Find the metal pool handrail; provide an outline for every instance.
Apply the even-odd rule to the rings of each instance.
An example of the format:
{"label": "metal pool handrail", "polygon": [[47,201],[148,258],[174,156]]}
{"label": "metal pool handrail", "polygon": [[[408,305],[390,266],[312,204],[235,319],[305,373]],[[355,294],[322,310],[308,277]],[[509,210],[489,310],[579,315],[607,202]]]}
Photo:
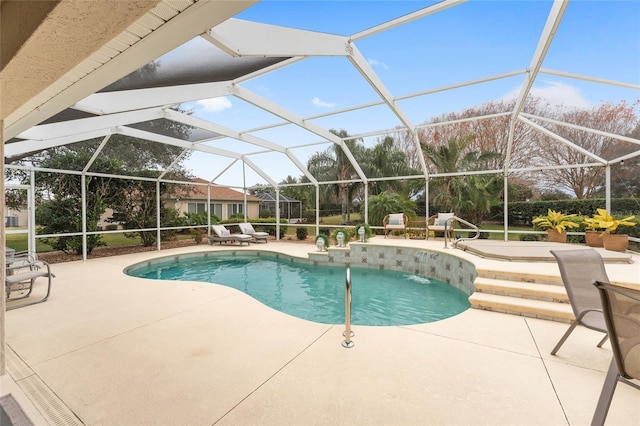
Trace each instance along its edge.
{"label": "metal pool handrail", "polygon": [[346,339],[342,342],[342,346],[346,348],[350,348],[354,346],[354,342],[350,339],[354,334],[351,328],[351,304],[352,286],[350,274],[350,268],[348,267],[346,268],[345,291],[345,330],[343,335]]}
{"label": "metal pool handrail", "polygon": [[[479,238],[480,232],[479,228],[475,225],[467,221],[456,216],[454,216],[450,219],[451,221],[455,220],[464,224],[472,228],[477,233],[473,237],[469,238],[465,238],[465,237],[457,239],[452,242],[452,247],[456,248],[458,243],[462,241],[474,240]],[[447,245],[447,234],[445,231],[444,236],[445,244],[444,249],[448,248]],[[448,227],[450,222],[448,222],[446,227]]]}

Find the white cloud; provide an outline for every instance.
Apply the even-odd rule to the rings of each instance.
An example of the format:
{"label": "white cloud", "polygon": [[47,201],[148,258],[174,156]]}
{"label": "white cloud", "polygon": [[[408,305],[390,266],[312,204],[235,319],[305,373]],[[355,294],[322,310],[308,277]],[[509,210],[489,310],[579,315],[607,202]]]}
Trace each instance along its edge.
{"label": "white cloud", "polygon": [[312,100],[312,103],[316,106],[324,108],[330,108],[335,107],[336,104],[334,103],[330,103],[323,101],[319,98],[318,97],[314,97]]}
{"label": "white cloud", "polygon": [[373,67],[380,67],[385,70],[387,70],[390,68],[383,62],[381,62],[375,59],[368,59],[368,63]]}
{"label": "white cloud", "polygon": [[232,104],[230,100],[226,97],[219,97],[215,98],[200,100],[196,101],[196,104],[201,107],[206,111],[211,112],[220,112],[227,109],[231,108]]}
{"label": "white cloud", "polygon": [[[559,82],[547,81],[539,81],[532,88],[530,93],[534,96],[546,101],[551,106],[561,108],[577,108],[582,109],[594,106],[581,95],[579,91],[576,87]],[[508,101],[515,99],[519,94],[521,88],[516,88],[505,96],[504,95],[503,100]]]}

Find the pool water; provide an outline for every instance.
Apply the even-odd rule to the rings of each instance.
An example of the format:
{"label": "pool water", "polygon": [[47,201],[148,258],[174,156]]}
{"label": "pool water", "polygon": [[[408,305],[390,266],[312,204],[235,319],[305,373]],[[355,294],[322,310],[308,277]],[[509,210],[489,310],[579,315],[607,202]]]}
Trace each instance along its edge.
{"label": "pool water", "polygon": [[[195,281],[221,284],[241,291],[270,307],[293,316],[320,323],[335,324],[344,323],[346,268],[298,263],[270,256],[233,255],[176,258],[142,267],[130,269],[127,273],[132,276],[151,279]],[[433,322],[453,316],[470,308],[467,293],[436,279],[403,272],[362,268],[351,268],[352,294],[351,320],[353,325],[392,326]]]}

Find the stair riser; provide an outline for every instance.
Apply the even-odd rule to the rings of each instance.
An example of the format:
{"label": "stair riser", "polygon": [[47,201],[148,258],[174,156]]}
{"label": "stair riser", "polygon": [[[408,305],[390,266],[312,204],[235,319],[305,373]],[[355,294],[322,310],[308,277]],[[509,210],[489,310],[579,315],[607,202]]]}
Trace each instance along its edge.
{"label": "stair riser", "polygon": [[539,300],[565,304],[569,303],[568,298],[565,294],[561,295],[553,294],[544,294],[533,292],[522,292],[517,289],[491,288],[493,287],[476,286],[476,291],[484,293],[520,298],[522,299]]}
{"label": "stair riser", "polygon": [[478,278],[488,278],[509,281],[531,283],[546,284],[562,286],[562,281],[560,277],[553,276],[539,275],[525,274],[513,272],[485,270],[478,270]]}
{"label": "stair riser", "polygon": [[556,322],[569,323],[573,322],[573,318],[567,318],[564,314],[560,314],[543,310],[538,312],[529,310],[525,311],[520,310],[518,306],[503,305],[497,306],[486,306],[481,303],[478,304],[472,303],[471,308],[503,313],[525,317],[542,319]]}

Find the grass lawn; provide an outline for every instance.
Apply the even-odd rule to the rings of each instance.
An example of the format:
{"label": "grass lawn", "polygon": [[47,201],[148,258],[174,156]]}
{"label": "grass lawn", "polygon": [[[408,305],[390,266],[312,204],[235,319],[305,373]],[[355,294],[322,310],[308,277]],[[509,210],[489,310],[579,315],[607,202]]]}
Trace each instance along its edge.
{"label": "grass lawn", "polygon": [[[484,224],[479,227],[483,230],[495,230],[501,232],[493,232],[489,233],[489,239],[494,240],[504,240],[504,226],[501,224]],[[532,231],[534,228],[523,226],[509,226],[508,229],[510,231]],[[521,234],[515,233],[509,233],[508,236],[509,241],[519,241]],[[541,238],[545,238],[542,235]]]}
{"label": "grass lawn", "polygon": [[[340,225],[341,221],[341,215],[337,215],[333,216],[321,217],[321,222],[320,226],[324,225],[322,224],[329,225]],[[350,221],[355,224],[356,224],[360,223],[361,217],[362,216],[358,213],[352,213],[350,216]]]}
{"label": "grass lawn", "polygon": [[[133,238],[126,238],[124,233],[111,233],[102,235],[102,240],[108,247],[129,246],[138,245],[142,242],[139,237]],[[27,234],[6,234],[6,246],[14,249],[17,251],[26,251],[28,248]],[[54,250],[52,247],[42,242],[42,239],[36,238],[36,252],[41,253]],[[188,234],[177,234],[177,240],[193,239],[193,235]]]}
{"label": "grass lawn", "polygon": [[[139,238],[126,238],[124,233],[110,233],[102,235],[102,240],[109,247],[130,246],[142,244]],[[27,234],[6,234],[6,246],[14,249],[17,251],[26,251],[28,246],[27,241]],[[327,226],[339,226],[341,221],[341,215],[334,215],[336,216],[323,217],[320,227]],[[37,252],[41,253],[54,250],[51,246],[43,243],[41,239],[36,238],[36,248]],[[288,225],[286,237],[296,238],[296,228],[301,225]],[[503,231],[503,226],[498,224],[488,224],[481,227],[484,230],[490,230]],[[503,240],[503,232],[489,233],[489,239],[498,240]],[[510,226],[509,231],[532,231],[531,227],[520,227]],[[360,223],[361,215],[357,213],[351,214],[351,223]],[[193,239],[192,235],[186,233],[177,235],[177,240]],[[310,236],[315,236],[315,226],[311,226],[307,225],[306,228]],[[509,233],[509,240],[515,241],[519,241],[519,234],[513,234]],[[354,228],[350,225],[345,228]]]}

